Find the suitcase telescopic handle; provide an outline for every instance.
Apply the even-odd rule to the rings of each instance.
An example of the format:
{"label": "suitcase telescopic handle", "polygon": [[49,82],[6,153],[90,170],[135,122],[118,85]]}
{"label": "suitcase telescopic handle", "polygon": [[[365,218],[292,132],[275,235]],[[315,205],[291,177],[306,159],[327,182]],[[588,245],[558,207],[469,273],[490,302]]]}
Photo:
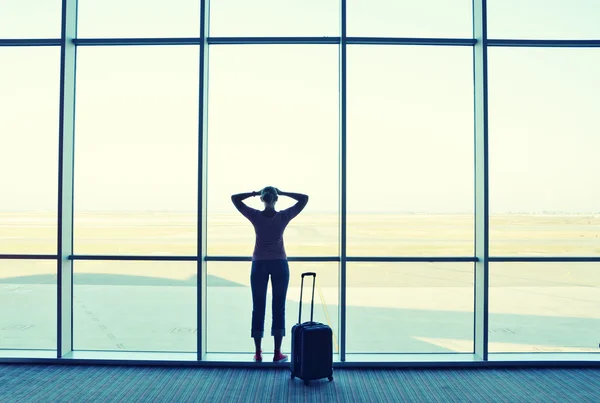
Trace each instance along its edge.
{"label": "suitcase telescopic handle", "polygon": [[301,279],[302,277],[301,284],[300,300],[299,307],[299,315],[298,324],[302,323],[301,322],[302,301],[303,287],[304,277],[307,276],[312,276],[313,278],[312,296],[311,301],[311,311],[310,322],[313,322],[314,304],[314,295],[316,279],[316,273],[312,272],[306,272],[301,274]]}

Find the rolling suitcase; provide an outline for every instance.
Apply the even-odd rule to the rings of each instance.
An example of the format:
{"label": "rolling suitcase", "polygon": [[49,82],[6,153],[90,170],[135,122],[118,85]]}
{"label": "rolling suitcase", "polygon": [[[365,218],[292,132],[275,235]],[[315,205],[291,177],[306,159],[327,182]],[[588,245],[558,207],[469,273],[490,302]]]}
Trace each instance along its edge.
{"label": "rolling suitcase", "polygon": [[[292,344],[291,379],[297,377],[303,380],[307,386],[310,380],[314,380],[324,378],[328,378],[329,382],[333,380],[333,350],[332,329],[327,325],[313,321],[314,301],[314,294],[316,278],[316,273],[308,272],[302,274],[299,315],[298,323],[292,327]],[[310,322],[301,323],[302,299],[303,281],[305,276],[313,276],[313,281]]]}

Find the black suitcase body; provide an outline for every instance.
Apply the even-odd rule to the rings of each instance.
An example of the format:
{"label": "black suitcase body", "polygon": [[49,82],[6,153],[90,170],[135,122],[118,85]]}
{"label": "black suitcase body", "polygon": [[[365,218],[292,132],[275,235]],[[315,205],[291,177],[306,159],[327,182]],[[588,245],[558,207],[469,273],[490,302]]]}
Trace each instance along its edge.
{"label": "black suitcase body", "polygon": [[[333,381],[333,350],[332,329],[327,325],[313,321],[314,299],[314,293],[316,278],[316,273],[309,272],[302,275],[299,317],[298,323],[292,327],[292,344],[291,379],[297,377],[303,380],[306,385],[311,380],[326,378]],[[302,295],[303,282],[305,276],[313,276],[313,285],[311,305],[311,318],[309,322],[301,323]]]}

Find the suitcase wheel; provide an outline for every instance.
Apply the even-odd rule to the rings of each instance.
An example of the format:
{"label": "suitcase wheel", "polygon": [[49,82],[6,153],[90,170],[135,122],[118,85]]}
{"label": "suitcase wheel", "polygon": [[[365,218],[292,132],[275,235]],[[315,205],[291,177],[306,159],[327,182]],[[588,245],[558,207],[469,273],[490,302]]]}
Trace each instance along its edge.
{"label": "suitcase wheel", "polygon": [[304,383],[307,387],[310,383],[309,380],[304,380]]}
{"label": "suitcase wheel", "polygon": [[291,372],[290,376],[292,380],[295,379],[295,375],[292,373]]}
{"label": "suitcase wheel", "polygon": [[331,375],[326,378],[330,381],[329,382],[333,381],[333,376]]}

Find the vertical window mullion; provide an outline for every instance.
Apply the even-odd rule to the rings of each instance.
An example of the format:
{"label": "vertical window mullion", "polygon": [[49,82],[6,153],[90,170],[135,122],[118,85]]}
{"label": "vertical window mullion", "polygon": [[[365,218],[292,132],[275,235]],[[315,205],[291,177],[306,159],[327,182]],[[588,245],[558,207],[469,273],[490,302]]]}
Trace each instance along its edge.
{"label": "vertical window mullion", "polygon": [[207,166],[208,151],[207,147],[208,125],[208,60],[209,12],[210,0],[200,0],[200,31],[199,84],[199,109],[198,174],[199,183],[198,188],[197,254],[198,260],[197,291],[197,359],[201,361],[206,353],[207,339],[206,317],[207,313],[207,286],[206,282],[207,266],[205,257],[207,253],[207,178]]}
{"label": "vertical window mullion", "polygon": [[340,147],[339,153],[340,163],[339,167],[340,183],[340,205],[339,209],[340,219],[340,236],[339,240],[340,260],[339,285],[339,308],[340,350],[340,361],[344,362],[346,359],[346,263],[346,237],[347,233],[346,229],[347,175],[347,149],[346,145],[347,131],[346,106],[346,83],[347,65],[346,67],[347,38],[346,21],[347,23],[346,0],[340,0],[340,25],[339,90],[339,119]]}
{"label": "vertical window mullion", "polygon": [[477,42],[474,46],[473,54],[474,60],[474,94],[475,172],[475,255],[477,259],[475,264],[474,339],[474,354],[486,362],[488,358],[488,329],[489,239],[489,204],[488,141],[488,98],[487,75],[487,29],[486,12],[487,4],[486,0],[473,0],[473,35]]}
{"label": "vertical window mullion", "polygon": [[71,258],[73,251],[73,189],[74,167],[74,128],[75,94],[76,48],[73,40],[76,36],[77,10],[77,0],[62,0],[60,88],[59,119],[58,214],[57,261],[57,357],[60,358],[70,353],[73,347],[73,312],[72,308],[73,276],[73,262]]}

